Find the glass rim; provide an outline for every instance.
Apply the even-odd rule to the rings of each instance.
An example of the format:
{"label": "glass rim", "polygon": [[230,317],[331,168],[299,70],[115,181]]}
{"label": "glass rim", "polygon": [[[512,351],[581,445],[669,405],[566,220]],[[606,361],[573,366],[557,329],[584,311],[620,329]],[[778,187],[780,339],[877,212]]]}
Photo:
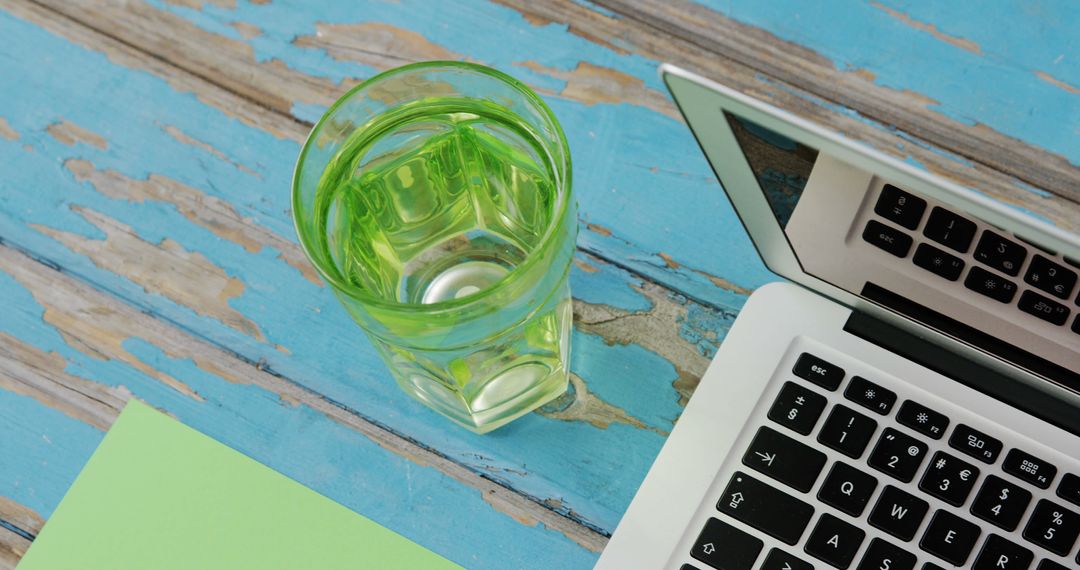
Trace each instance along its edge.
{"label": "glass rim", "polygon": [[[476,305],[507,288],[518,276],[536,265],[540,253],[546,250],[562,228],[571,201],[572,183],[572,165],[568,143],[560,123],[546,103],[527,85],[511,76],[494,68],[470,62],[447,60],[431,60],[408,64],[381,72],[351,88],[337,99],[323,114],[312,128],[304,143],[293,170],[291,204],[294,227],[305,255],[320,275],[334,290],[345,294],[364,304],[398,312],[425,313],[440,313]],[[338,279],[315,257],[299,222],[300,184],[301,168],[317,136],[335,111],[358,93],[378,82],[399,74],[424,69],[456,68],[490,76],[508,85],[532,103],[554,128],[558,144],[565,157],[565,176],[561,177],[556,194],[558,203],[553,216],[553,223],[549,224],[536,247],[532,249],[522,262],[493,284],[469,295],[428,304],[418,303],[392,302],[371,294],[364,289]]]}

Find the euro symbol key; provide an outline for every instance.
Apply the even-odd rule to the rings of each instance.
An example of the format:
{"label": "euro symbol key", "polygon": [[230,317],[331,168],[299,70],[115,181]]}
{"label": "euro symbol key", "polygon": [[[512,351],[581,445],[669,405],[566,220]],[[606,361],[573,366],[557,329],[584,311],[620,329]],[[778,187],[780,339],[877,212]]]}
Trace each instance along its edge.
{"label": "euro symbol key", "polygon": [[775,453],[770,453],[756,452],[756,456],[757,454],[761,459],[761,461],[770,466],[775,458]]}

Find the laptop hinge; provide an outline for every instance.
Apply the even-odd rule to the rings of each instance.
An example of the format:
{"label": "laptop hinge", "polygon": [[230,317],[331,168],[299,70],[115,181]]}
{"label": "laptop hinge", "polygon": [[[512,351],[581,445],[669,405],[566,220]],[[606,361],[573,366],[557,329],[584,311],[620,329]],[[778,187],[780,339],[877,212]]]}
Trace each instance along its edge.
{"label": "laptop hinge", "polygon": [[843,327],[845,331],[1016,408],[1074,434],[1080,435],[1080,415],[1073,404],[1020,382],[1015,379],[967,358],[963,358],[940,345],[858,310],[854,310]]}

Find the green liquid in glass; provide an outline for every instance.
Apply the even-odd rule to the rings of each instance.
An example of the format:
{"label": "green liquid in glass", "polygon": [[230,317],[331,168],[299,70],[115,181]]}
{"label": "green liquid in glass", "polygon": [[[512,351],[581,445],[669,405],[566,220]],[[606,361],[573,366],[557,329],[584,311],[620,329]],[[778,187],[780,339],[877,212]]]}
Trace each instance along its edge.
{"label": "green liquid in glass", "polygon": [[[315,200],[316,246],[332,262],[338,280],[387,302],[420,305],[444,302],[480,294],[506,277],[540,244],[556,213],[556,184],[548,159],[529,127],[503,108],[479,100],[430,98],[379,116],[375,123],[356,130],[328,164],[320,180]],[[402,387],[433,407],[479,432],[492,429],[560,394],[565,389],[571,309],[565,280],[544,305],[524,322],[492,327],[489,336],[460,347],[451,334],[440,347],[403,348],[399,342],[384,342],[372,335]],[[416,323],[401,321],[401,329],[416,327]]]}

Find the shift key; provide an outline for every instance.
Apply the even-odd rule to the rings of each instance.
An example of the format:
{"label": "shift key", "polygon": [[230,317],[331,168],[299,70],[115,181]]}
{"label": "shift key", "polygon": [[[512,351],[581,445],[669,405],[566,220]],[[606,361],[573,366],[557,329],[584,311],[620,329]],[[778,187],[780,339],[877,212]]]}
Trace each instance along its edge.
{"label": "shift key", "polygon": [[717,505],[718,510],[754,528],[790,545],[795,545],[798,541],[814,513],[814,508],[809,504],[797,499],[778,489],[741,472],[735,472]]}
{"label": "shift key", "polygon": [[810,490],[820,473],[826,461],[825,454],[767,427],[761,427],[758,431],[742,459],[743,464],[791,487],[804,493]]}

